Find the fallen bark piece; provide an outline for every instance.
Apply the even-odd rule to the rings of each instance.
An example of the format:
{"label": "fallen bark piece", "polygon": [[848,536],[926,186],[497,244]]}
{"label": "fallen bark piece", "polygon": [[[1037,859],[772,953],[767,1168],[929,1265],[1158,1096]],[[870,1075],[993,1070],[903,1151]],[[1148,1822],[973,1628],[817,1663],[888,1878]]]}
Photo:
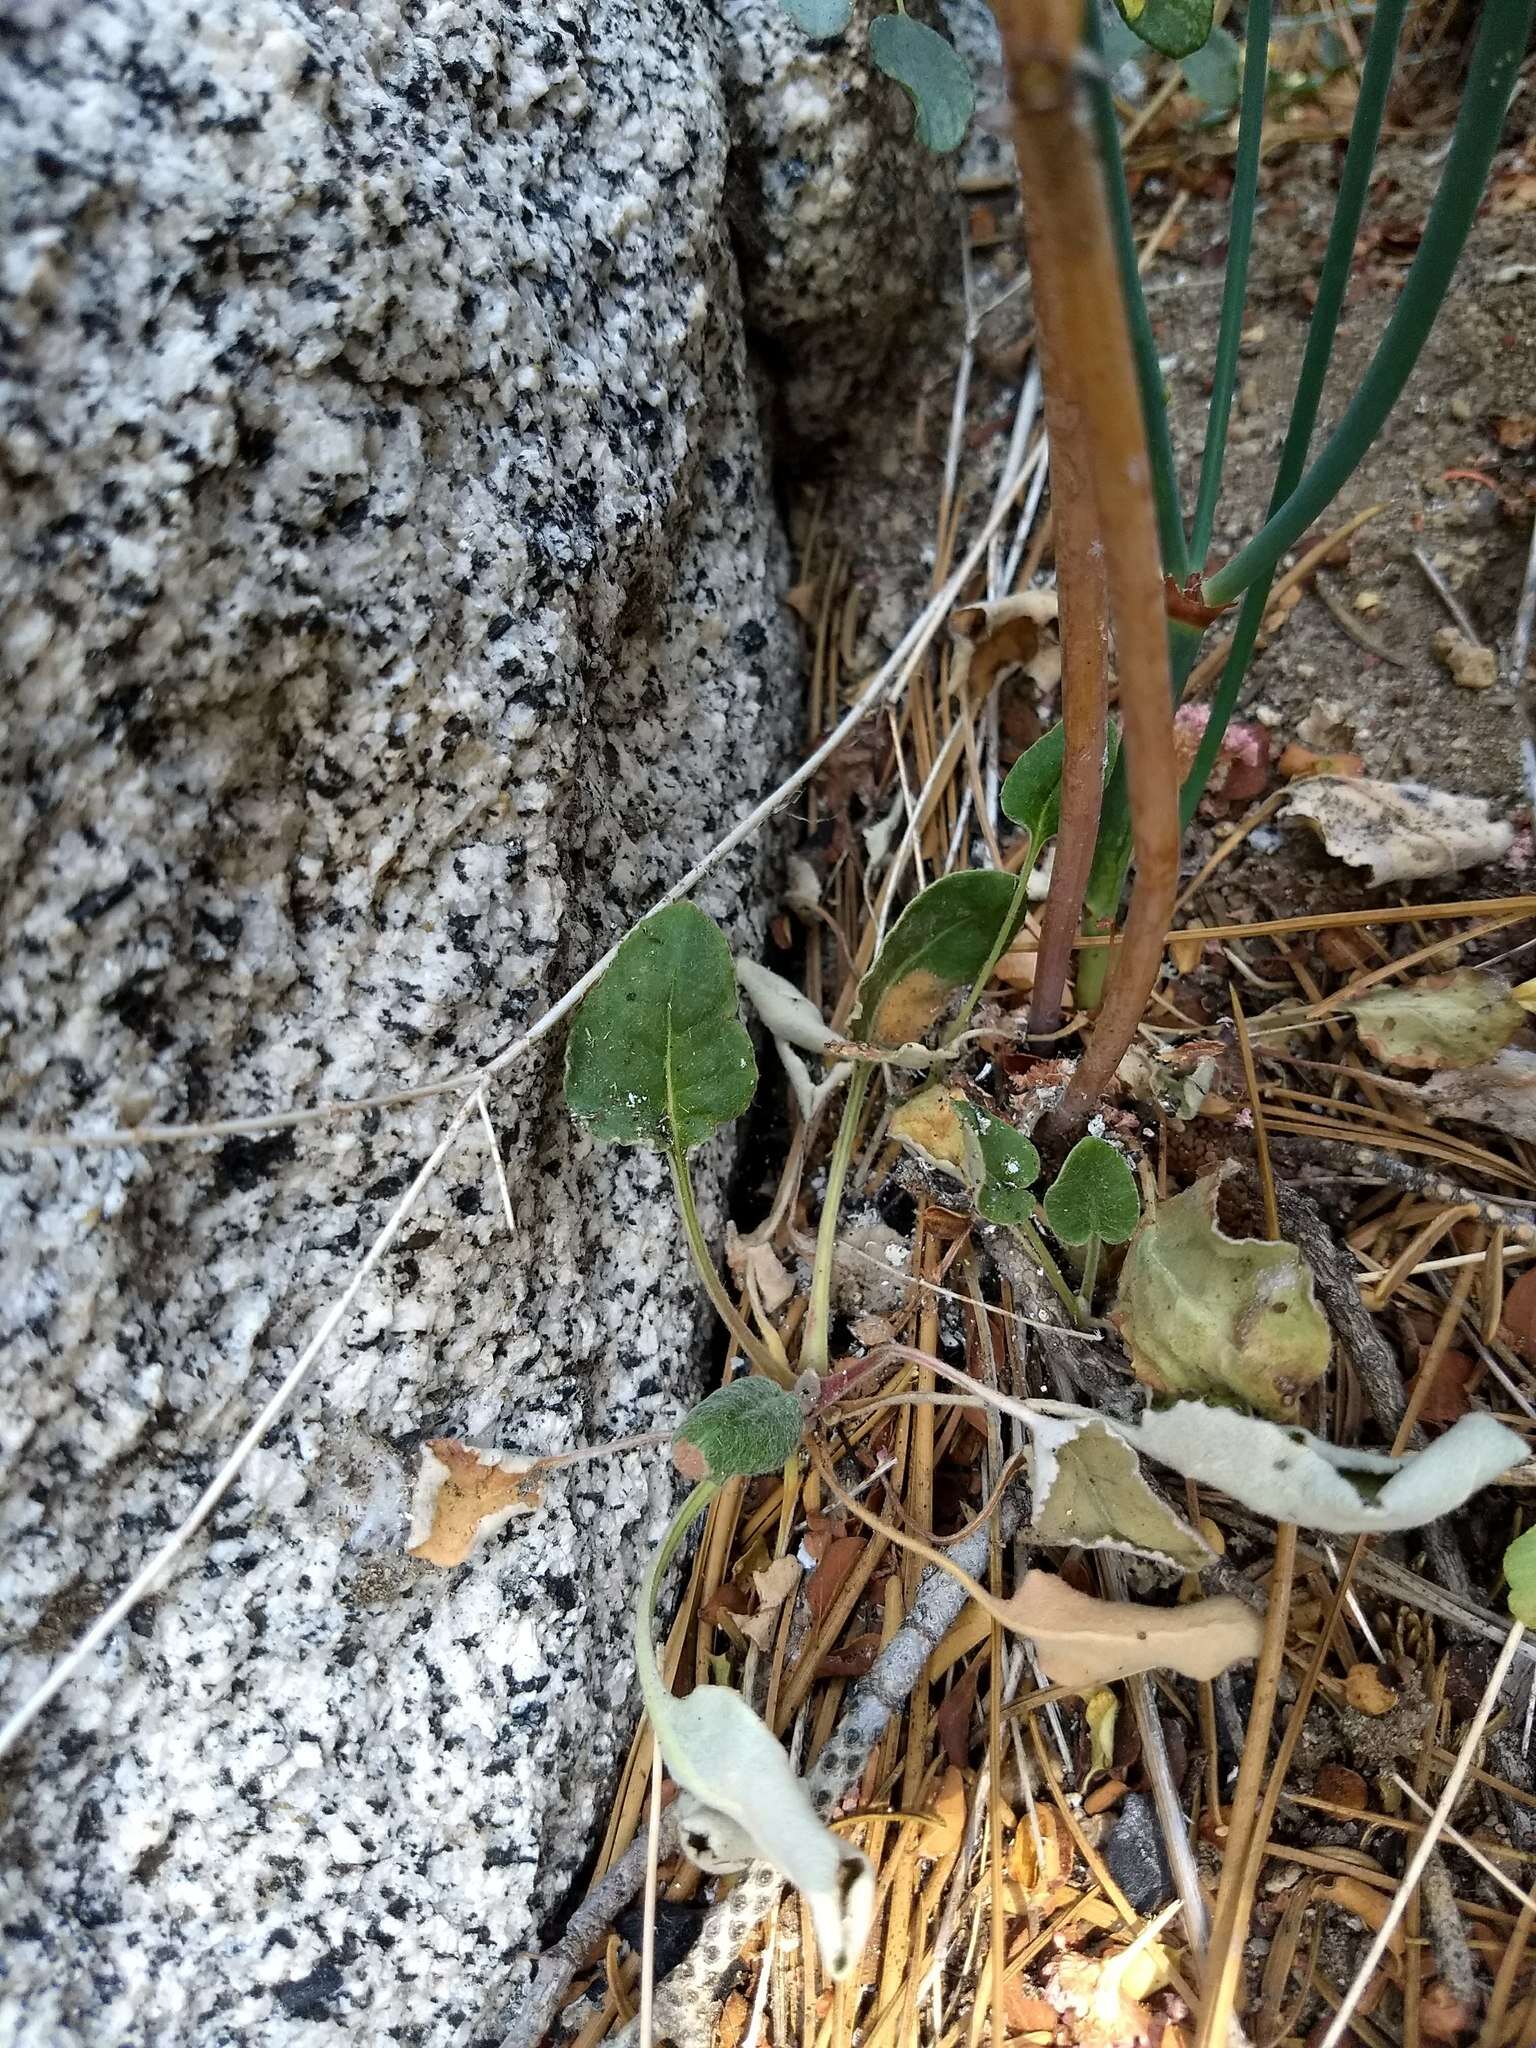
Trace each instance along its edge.
{"label": "fallen bark piece", "polygon": [[1319,776],[1294,782],[1282,816],[1300,818],[1316,827],[1329,853],[1350,865],[1368,868],[1375,886],[1455,873],[1502,857],[1514,841],[1514,827],[1492,816],[1485,799],[1454,795],[1412,783],[1394,784],[1363,778]]}
{"label": "fallen bark piece", "polygon": [[1419,1101],[1439,1116],[1449,1116],[1499,1128],[1510,1137],[1536,1139],[1536,1053],[1508,1047],[1489,1062],[1473,1068],[1432,1074],[1419,1092]]}

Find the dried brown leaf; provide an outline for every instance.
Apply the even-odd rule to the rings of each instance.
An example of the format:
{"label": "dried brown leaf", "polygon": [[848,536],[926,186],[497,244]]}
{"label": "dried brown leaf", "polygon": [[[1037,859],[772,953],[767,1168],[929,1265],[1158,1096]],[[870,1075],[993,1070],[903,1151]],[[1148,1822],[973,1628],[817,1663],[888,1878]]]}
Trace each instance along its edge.
{"label": "dried brown leaf", "polygon": [[450,1439],[434,1439],[424,1446],[412,1503],[409,1553],[445,1568],[462,1563],[479,1541],[495,1533],[514,1515],[533,1512],[541,1503],[541,1490],[535,1474],[540,1461],[491,1448],[475,1447]]}
{"label": "dried brown leaf", "polygon": [[1168,1668],[1194,1678],[1211,1679],[1237,1662],[1257,1656],[1263,1632],[1258,1615],[1229,1595],[1169,1608],[1100,1599],[1078,1592],[1056,1576],[1031,1569],[1010,1599],[996,1603],[1000,1620],[1034,1641],[1042,1670],[1051,1682],[1088,1692],[1126,1676],[1156,1668]]}

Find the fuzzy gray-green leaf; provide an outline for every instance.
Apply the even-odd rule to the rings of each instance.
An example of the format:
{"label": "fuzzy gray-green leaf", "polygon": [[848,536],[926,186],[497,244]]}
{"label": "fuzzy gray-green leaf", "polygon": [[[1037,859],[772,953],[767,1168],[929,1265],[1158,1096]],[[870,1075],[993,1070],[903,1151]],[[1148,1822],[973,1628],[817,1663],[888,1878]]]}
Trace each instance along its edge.
{"label": "fuzzy gray-green leaf", "polygon": [[[713,1391],[686,1416],[673,1437],[674,1447],[689,1445],[697,1458],[680,1460],[691,1477],[719,1480],[779,1471],[802,1440],[804,1413],[794,1396],[762,1376],[741,1377]],[[702,1472],[688,1469],[702,1463]]]}
{"label": "fuzzy gray-green leaf", "polygon": [[915,106],[917,140],[935,154],[949,153],[962,142],[974,111],[974,92],[966,66],[952,44],[928,26],[905,14],[878,15],[869,28],[869,49],[876,66],[906,91]]}
{"label": "fuzzy gray-green leaf", "polygon": [[576,1012],[567,1051],[564,1090],[571,1113],[601,1140],[688,1151],[744,1112],[752,1098],[758,1076],[751,1042],[739,1019],[737,987],[729,947],[716,924],[692,905],[680,902],[646,919],[624,940],[610,968]]}

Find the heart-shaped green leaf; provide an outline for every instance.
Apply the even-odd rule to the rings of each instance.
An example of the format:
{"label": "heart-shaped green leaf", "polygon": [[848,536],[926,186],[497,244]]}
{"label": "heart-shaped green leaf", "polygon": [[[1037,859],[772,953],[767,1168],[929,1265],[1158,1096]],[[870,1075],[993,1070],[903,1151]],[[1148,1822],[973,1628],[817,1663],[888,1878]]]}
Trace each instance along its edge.
{"label": "heart-shaped green leaf", "polygon": [[[985,965],[1014,905],[1015,878],[998,870],[972,870],[946,876],[931,884],[905,908],[861,984],[858,1009],[850,1027],[850,1037],[889,1048],[922,1038],[957,987],[969,987]],[[1020,904],[1008,938],[1028,907]]]}
{"label": "heart-shaped green leaf", "polygon": [[794,1396],[767,1378],[753,1375],[738,1378],[712,1392],[686,1416],[673,1436],[673,1459],[689,1480],[718,1480],[780,1471],[802,1439],[805,1414]]}
{"label": "heart-shaped green leaf", "polygon": [[1114,1320],[1128,1344],[1137,1378],[1159,1392],[1244,1404],[1279,1422],[1292,1419],[1301,1395],[1326,1369],[1331,1349],[1330,1328],[1315,1298],[1312,1274],[1296,1246],[1285,1241],[1228,1238],[1215,1219],[1220,1172],[1156,1206],[1136,1232],[1122,1268]]}
{"label": "heart-shaped green leaf", "polygon": [[1133,1234],[1140,1216],[1140,1200],[1134,1173],[1123,1155],[1104,1139],[1091,1134],[1082,1138],[1072,1149],[1042,1203],[1051,1229],[1064,1244],[1080,1247],[1096,1236],[1104,1244],[1121,1244]]}
{"label": "heart-shaped green leaf", "polygon": [[1213,27],[1207,40],[1184,59],[1182,66],[1185,81],[1192,95],[1204,105],[1212,117],[1226,115],[1236,106],[1241,93],[1242,61],[1238,45],[1230,33],[1220,25]]}
{"label": "heart-shaped green leaf", "polygon": [[852,15],[852,0],[779,0],[783,10],[811,40],[824,40],[840,34],[847,25]]}
{"label": "heart-shaped green leaf", "polygon": [[974,92],[966,66],[953,46],[936,31],[906,14],[878,15],[869,27],[869,51],[877,67],[905,90],[915,106],[917,139],[934,154],[944,154],[956,149],[963,140],[974,111]]}
{"label": "heart-shaped green leaf", "polygon": [[643,921],[622,943],[610,968],[576,1012],[566,1053],[565,1092],[568,1107],[600,1140],[687,1151],[746,1111],[758,1076],[751,1042],[739,1019],[737,987],[729,947],[718,927],[693,905],[679,902]]}
{"label": "heart-shaped green leaf", "polygon": [[1210,35],[1214,16],[1213,0],[1138,0],[1115,0],[1118,11],[1138,37],[1145,43],[1166,56],[1183,60],[1201,47]]}
{"label": "heart-shaped green leaf", "polygon": [[1015,761],[1004,782],[1000,794],[1001,807],[1010,820],[1028,831],[1031,860],[1038,856],[1039,850],[1058,828],[1060,811],[1060,787],[1064,756],[1064,727],[1058,720]]}
{"label": "heart-shaped green leaf", "polygon": [[1511,1615],[1529,1629],[1536,1630],[1536,1524],[1511,1543],[1504,1553],[1503,1567],[1508,1586],[1508,1604]]}
{"label": "heart-shaped green leaf", "polygon": [[1041,1160],[1032,1141],[1012,1126],[962,1096],[956,1106],[961,1117],[969,1124],[978,1144],[983,1176],[974,1192],[976,1207],[983,1219],[1000,1224],[1015,1224],[1027,1219],[1035,1206],[1030,1188],[1040,1172]]}

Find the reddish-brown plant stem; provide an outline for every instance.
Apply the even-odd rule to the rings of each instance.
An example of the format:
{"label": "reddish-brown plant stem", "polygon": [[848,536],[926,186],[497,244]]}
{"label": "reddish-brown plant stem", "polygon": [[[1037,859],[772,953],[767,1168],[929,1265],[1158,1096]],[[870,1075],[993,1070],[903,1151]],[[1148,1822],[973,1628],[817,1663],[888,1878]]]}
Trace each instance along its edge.
{"label": "reddish-brown plant stem", "polygon": [[1052,478],[1053,526],[1062,657],[1061,701],[1064,736],[1060,821],[1050,887],[1044,912],[1029,1018],[1030,1034],[1048,1035],[1060,1029],[1064,990],[1092,864],[1101,806],[1108,689],[1107,595],[1097,513],[1084,442],[1084,429],[1071,365],[1056,358],[1042,326],[1040,341]]}
{"label": "reddish-brown plant stem", "polygon": [[1159,971],[1176,893],[1179,838],[1171,695],[1161,572],[1146,439],[1103,178],[1090,126],[1074,77],[1081,27],[1081,0],[993,0],[1009,76],[1037,324],[1046,361],[1072,366],[1083,467],[1090,478],[1115,639],[1137,876],[1118,960],[1104,1007],[1054,1119],[1064,1130],[1085,1122],[1132,1041]]}

